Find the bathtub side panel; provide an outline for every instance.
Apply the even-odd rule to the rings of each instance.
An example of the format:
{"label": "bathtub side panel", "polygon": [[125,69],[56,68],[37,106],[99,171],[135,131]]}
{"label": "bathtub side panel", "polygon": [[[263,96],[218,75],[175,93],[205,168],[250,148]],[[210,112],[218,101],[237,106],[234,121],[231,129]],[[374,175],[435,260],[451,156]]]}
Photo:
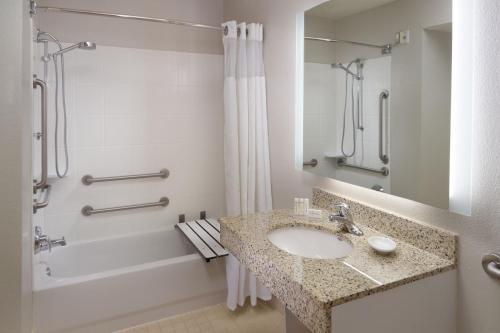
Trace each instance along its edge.
{"label": "bathtub side panel", "polygon": [[226,289],[224,260],[219,260],[206,263],[197,255],[189,255],[183,260],[173,263],[138,271],[127,272],[118,275],[37,291],[34,296],[35,308],[35,326],[40,333],[63,331],[67,331],[76,327],[93,324],[129,314],[163,306],[167,304],[200,298],[210,294],[222,293]]}

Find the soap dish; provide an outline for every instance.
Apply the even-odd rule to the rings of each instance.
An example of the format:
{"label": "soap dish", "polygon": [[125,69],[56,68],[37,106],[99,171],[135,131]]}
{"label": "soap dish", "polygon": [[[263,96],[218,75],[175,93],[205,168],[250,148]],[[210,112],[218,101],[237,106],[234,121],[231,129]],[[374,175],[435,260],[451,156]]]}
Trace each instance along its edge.
{"label": "soap dish", "polygon": [[389,238],[381,236],[372,236],[368,238],[368,242],[371,247],[376,251],[383,254],[388,254],[394,252],[396,248],[396,242]]}

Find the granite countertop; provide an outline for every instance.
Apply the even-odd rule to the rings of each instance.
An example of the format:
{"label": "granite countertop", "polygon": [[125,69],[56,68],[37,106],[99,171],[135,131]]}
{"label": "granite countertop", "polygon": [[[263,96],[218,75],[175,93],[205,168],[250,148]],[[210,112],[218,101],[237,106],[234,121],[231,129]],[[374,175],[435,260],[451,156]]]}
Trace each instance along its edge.
{"label": "granite countertop", "polygon": [[[306,326],[313,332],[331,332],[331,311],[334,306],[378,292],[396,287],[419,279],[455,268],[454,249],[441,251],[439,247],[455,246],[455,238],[443,236],[438,247],[435,244],[429,247],[437,250],[433,252],[426,250],[426,246],[418,247],[391,235],[397,243],[396,252],[385,256],[375,253],[368,245],[367,238],[373,235],[385,235],[384,233],[371,228],[358,219],[353,220],[364,231],[364,236],[356,236],[341,231],[337,223],[328,222],[328,212],[324,211],[322,219],[315,219],[302,216],[294,216],[292,210],[276,210],[266,213],[220,219],[222,244],[255,274],[261,282]],[[347,240],[353,245],[354,249],[347,257],[338,259],[308,259],[280,250],[267,239],[267,234],[274,229],[285,227],[304,227],[304,226],[327,231]],[[434,237],[426,237],[426,227],[422,226],[417,236],[423,244],[435,241]],[[429,227],[431,235],[437,231]]]}

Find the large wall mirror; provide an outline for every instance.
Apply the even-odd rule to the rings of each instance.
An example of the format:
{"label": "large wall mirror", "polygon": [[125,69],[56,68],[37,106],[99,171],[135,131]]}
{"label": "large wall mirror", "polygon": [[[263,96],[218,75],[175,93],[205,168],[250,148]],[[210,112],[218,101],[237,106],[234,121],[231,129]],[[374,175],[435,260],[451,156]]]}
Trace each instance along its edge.
{"label": "large wall mirror", "polygon": [[331,0],[304,12],[303,31],[304,40],[303,61],[302,161],[305,171],[409,199],[444,209],[449,209],[450,185],[450,126],[452,78],[452,0]]}

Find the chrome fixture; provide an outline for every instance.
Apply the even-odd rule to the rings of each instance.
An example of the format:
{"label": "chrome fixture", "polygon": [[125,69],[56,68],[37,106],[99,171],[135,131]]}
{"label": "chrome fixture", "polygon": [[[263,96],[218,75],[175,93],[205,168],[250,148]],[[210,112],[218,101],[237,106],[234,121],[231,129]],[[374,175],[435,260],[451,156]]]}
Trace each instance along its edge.
{"label": "chrome fixture", "polygon": [[349,206],[345,203],[335,204],[334,207],[338,213],[329,215],[329,221],[332,222],[336,221],[340,223],[341,229],[350,233],[354,235],[359,236],[363,235],[362,231],[359,227],[354,224],[352,217],[349,210]]}
{"label": "chrome fixture", "polygon": [[[75,49],[92,50],[96,49],[96,44],[88,41],[78,43],[63,49],[61,42],[56,37],[49,33],[38,30],[36,40],[39,43],[43,43],[44,47],[44,54],[41,59],[44,63],[44,78],[47,79],[48,68],[48,64],[52,59],[55,72],[55,99],[54,103],[55,107],[55,126],[54,135],[55,157],[55,165],[56,173],[59,178],[63,178],[67,175],[69,168],[69,157],[67,139],[67,114],[66,103],[65,70],[63,54],[67,52]],[[59,164],[59,147],[58,143],[59,137],[59,108],[60,102],[62,105],[63,136],[65,167],[62,171]],[[50,41],[56,44],[59,50],[53,54],[49,53],[48,45]],[[59,88],[61,88],[61,102],[59,95]],[[60,69],[59,67],[58,58],[60,58]],[[61,72],[59,75],[59,69]]]}
{"label": "chrome fixture", "polygon": [[379,192],[385,192],[385,189],[380,185],[376,184],[372,186],[371,189]]}
{"label": "chrome fixture", "polygon": [[350,164],[347,163],[345,158],[338,158],[337,161],[337,166],[340,167],[345,167],[357,169],[361,170],[380,174],[384,176],[388,176],[389,174],[389,170],[387,167],[383,167],[379,169],[372,168]]}
{"label": "chrome fixture", "polygon": [[46,184],[41,188],[41,192],[44,196],[43,200],[42,201],[38,201],[38,199],[33,199],[33,214],[36,214],[38,210],[44,208],[48,206],[50,197],[51,189],[51,185]]}
{"label": "chrome fixture", "polygon": [[207,29],[212,30],[223,31],[223,28],[219,26],[213,26],[185,21],[163,18],[150,17],[133,15],[113,13],[97,11],[75,9],[58,7],[46,6],[38,6],[36,5],[31,7],[36,9],[32,10],[33,15],[39,10],[46,12],[51,12],[66,13],[87,15],[104,17],[108,17],[125,19],[150,22],[161,23],[184,26]]}
{"label": "chrome fixture", "polygon": [[499,279],[500,281],[500,254],[496,253],[491,253],[483,256],[482,261],[482,265],[485,272],[491,277],[495,279]]}
{"label": "chrome fixture", "polygon": [[[341,63],[337,63],[331,64],[332,68],[339,68],[346,72],[345,79],[345,93],[343,113],[343,121],[341,143],[341,152],[344,157],[352,157],[356,154],[357,146],[357,136],[356,129],[361,131],[365,130],[362,123],[363,114],[362,116],[363,95],[362,97],[363,89],[363,78],[362,73],[363,65],[363,60],[358,58],[349,62],[347,66],[345,66]],[[352,130],[352,136],[353,146],[352,151],[347,153],[345,148],[346,124],[348,104],[349,86],[349,77],[352,77],[351,82],[351,92],[350,96],[351,102]],[[350,67],[354,64],[356,64],[356,72],[351,71]],[[362,131],[360,135],[364,135]]]}
{"label": "chrome fixture", "polygon": [[316,167],[318,164],[318,160],[314,158],[309,161],[305,162],[303,162],[303,166],[307,166]]}
{"label": "chrome fixture", "polygon": [[392,51],[393,46],[394,45],[390,44],[379,45],[361,42],[346,40],[335,39],[325,38],[315,37],[309,36],[305,36],[304,39],[307,40],[335,43],[341,43],[354,45],[380,49],[382,54],[390,54]]}
{"label": "chrome fixture", "polygon": [[152,178],[156,178],[156,177],[164,179],[168,178],[169,174],[169,170],[164,168],[165,169],[161,169],[159,173],[144,174],[128,175],[119,176],[105,177],[94,178],[93,176],[87,175],[83,176],[81,180],[84,185],[91,185],[92,183],[103,182],[113,181],[128,180],[137,179]]}
{"label": "chrome fixture", "polygon": [[35,226],[34,246],[34,250],[35,254],[36,254],[43,251],[47,251],[48,249],[49,253],[53,247],[66,246],[66,242],[64,237],[60,238],[62,239],[51,240],[47,235],[43,234],[42,229],[40,226]]}
{"label": "chrome fixture", "polygon": [[166,207],[169,203],[169,198],[163,197],[157,202],[140,204],[121,206],[113,207],[109,208],[95,209],[89,205],[84,206],[81,211],[84,216],[90,216],[96,214],[115,212],[119,211],[136,209],[154,207]]}
{"label": "chrome fixture", "polygon": [[33,85],[34,90],[35,89],[40,86],[41,94],[40,92],[41,100],[41,127],[40,131],[37,135],[41,140],[41,177],[40,181],[35,183],[33,190],[35,194],[37,190],[42,189],[47,185],[48,176],[47,155],[47,121],[48,117],[47,112],[47,86],[45,82],[41,80],[34,76]]}
{"label": "chrome fixture", "polygon": [[343,70],[347,73],[354,77],[357,80],[361,80],[362,78],[362,76],[356,73],[352,72],[349,68],[352,63],[351,62],[348,66],[344,66],[342,63],[338,62],[339,63],[335,63],[331,64],[331,67],[334,68],[338,68]]}
{"label": "chrome fixture", "polygon": [[67,52],[78,48],[84,50],[94,50],[96,49],[96,45],[94,42],[84,41],[82,42],[80,42],[68,47],[62,49],[52,54],[51,57],[57,56]]}
{"label": "chrome fixture", "polygon": [[384,114],[384,101],[388,102],[389,95],[389,91],[385,90],[384,90],[380,93],[379,98],[379,158],[384,164],[388,164],[389,160],[389,156],[384,153],[384,123],[385,119]]}

